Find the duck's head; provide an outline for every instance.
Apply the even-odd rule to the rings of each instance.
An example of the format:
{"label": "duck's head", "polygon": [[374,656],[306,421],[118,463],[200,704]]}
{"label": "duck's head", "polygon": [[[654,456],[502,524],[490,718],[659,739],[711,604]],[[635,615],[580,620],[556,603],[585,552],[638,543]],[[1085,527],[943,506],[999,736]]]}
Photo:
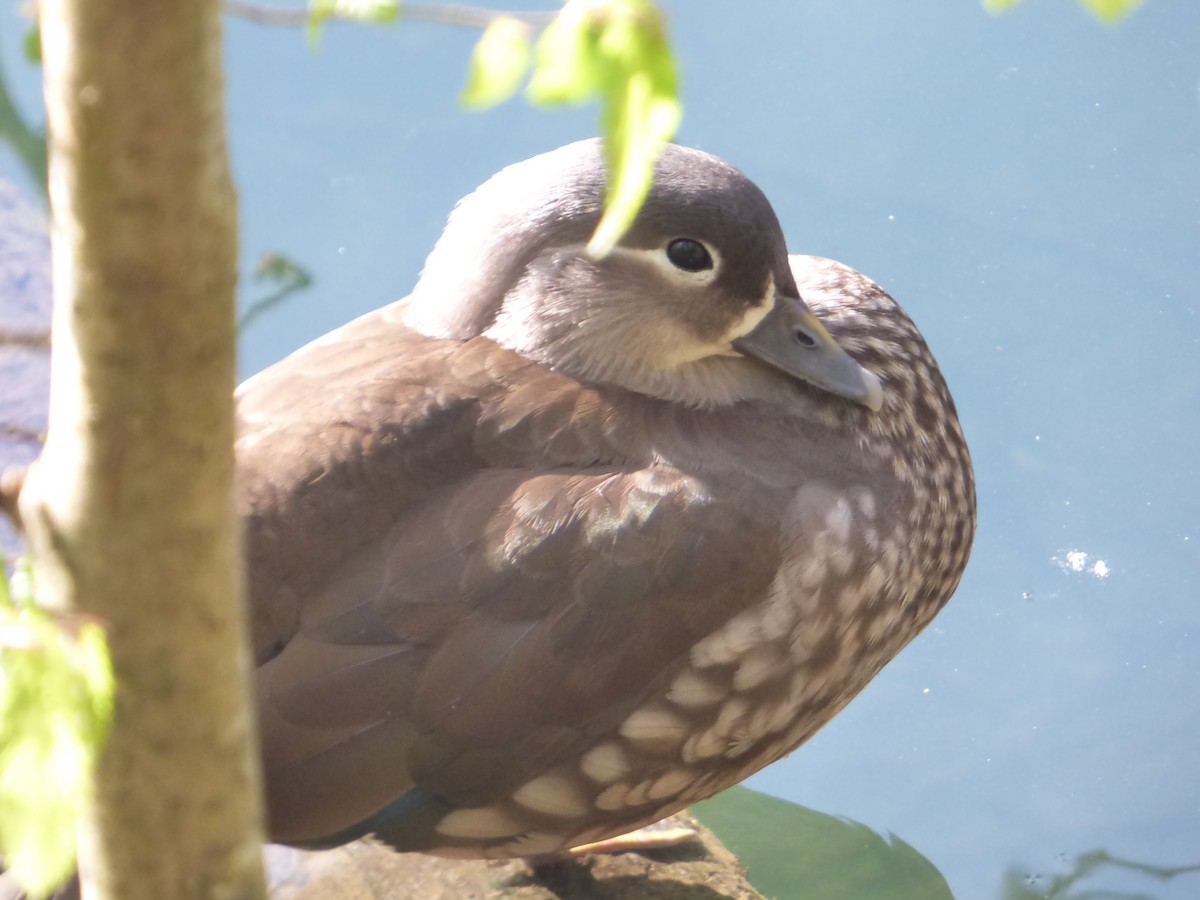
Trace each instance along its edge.
{"label": "duck's head", "polygon": [[593,257],[586,246],[601,216],[605,191],[605,169],[600,141],[575,143],[504,169],[459,203],[428,260],[407,308],[406,323],[428,336],[463,340],[482,335],[535,361],[584,380],[704,407],[780,394],[798,381],[876,410],[883,403],[880,380],[846,354],[802,300],[789,266],[785,239],[772,207],[758,187],[730,164],[698,150],[669,145],[657,164],[653,186],[631,229],[607,256]]}

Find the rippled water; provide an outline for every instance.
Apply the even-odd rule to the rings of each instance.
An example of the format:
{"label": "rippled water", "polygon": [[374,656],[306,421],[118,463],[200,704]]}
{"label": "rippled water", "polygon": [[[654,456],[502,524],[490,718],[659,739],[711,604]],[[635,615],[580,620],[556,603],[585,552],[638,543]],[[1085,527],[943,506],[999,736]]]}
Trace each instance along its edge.
{"label": "rippled water", "polygon": [[[1176,900],[1200,896],[1200,878],[1136,868],[1200,864],[1200,224],[1200,4],[1152,0],[1121,28],[1103,28],[1065,0],[1032,0],[1003,19],[986,16],[974,0],[905,5],[884,0],[739,5],[679,0],[667,4],[684,70],[687,116],[680,140],[726,156],[756,179],[775,203],[793,250],[842,258],[877,279],[910,309],[938,354],[954,391],[978,467],[981,521],[973,562],[951,607],[846,712],[800,752],[751,780],[753,787],[902,836],[941,868],[959,899],[1005,897],[1005,878],[1038,896],[1090,851],[1103,850],[1131,865],[1101,861],[1077,886]],[[516,104],[479,116],[454,107],[471,35],[426,25],[376,30],[332,27],[315,57],[298,33],[231,22],[228,31],[231,140],[243,207],[244,269],[249,274],[262,254],[284,253],[312,273],[313,285],[246,329],[243,367],[246,375],[360,312],[406,294],[454,201],[500,166],[593,132],[594,110],[550,114]],[[10,1],[0,12],[0,66],[25,118],[39,123],[37,73],[20,60],[20,25]],[[0,175],[32,197],[36,187],[12,156],[0,147]],[[247,303],[266,289],[246,283]]]}

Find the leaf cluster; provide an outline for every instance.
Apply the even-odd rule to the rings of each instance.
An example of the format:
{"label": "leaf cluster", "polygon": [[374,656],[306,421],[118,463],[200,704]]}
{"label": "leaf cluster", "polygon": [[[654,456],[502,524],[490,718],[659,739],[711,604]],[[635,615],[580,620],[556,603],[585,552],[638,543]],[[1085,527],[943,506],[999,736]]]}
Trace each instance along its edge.
{"label": "leaf cluster", "polygon": [[400,13],[400,0],[311,0],[307,20],[307,35],[310,47],[315,50],[319,45],[322,29],[326,22],[332,19],[352,21],[368,24],[391,24],[398,20]]}
{"label": "leaf cluster", "polygon": [[[1115,24],[1133,12],[1142,5],[1143,0],[1078,0],[1090,13],[1098,19],[1108,24]],[[983,0],[983,5],[989,12],[996,13],[1006,12],[1018,6],[1024,0]]]}
{"label": "leaf cluster", "polygon": [[28,559],[17,566],[11,584],[0,570],[0,852],[13,875],[32,895],[44,895],[67,879],[74,868],[76,824],[90,791],[94,757],[106,739],[111,720],[114,684],[104,630],[94,621],[58,614],[35,605]]}
{"label": "leaf cluster", "polygon": [[651,184],[654,164],[664,143],[672,139],[681,119],[676,62],[667,40],[663,15],[649,0],[570,0],[535,41],[532,27],[513,16],[500,16],[486,29],[474,51],[461,101],[470,108],[487,108],[511,98],[529,73],[528,96],[534,102],[544,106],[577,105],[597,98],[601,99],[608,181],[605,213],[589,245],[589,252],[600,257],[609,251],[631,224]]}

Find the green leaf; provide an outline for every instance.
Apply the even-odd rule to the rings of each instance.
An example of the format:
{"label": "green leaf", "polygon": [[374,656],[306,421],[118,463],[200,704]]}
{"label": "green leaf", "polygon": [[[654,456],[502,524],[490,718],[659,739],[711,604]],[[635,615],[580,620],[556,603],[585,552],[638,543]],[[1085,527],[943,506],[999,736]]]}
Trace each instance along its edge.
{"label": "green leaf", "polygon": [[643,18],[631,16],[617,20],[601,37],[600,50],[602,59],[621,61],[615,71],[623,74],[609,81],[605,90],[604,130],[608,183],[605,212],[587,248],[593,255],[602,256],[610,250],[631,225],[652,183],[654,164],[661,152],[663,144],[673,137],[681,119],[675,63],[665,38],[660,18],[655,18],[647,28]]}
{"label": "green leaf", "polygon": [[747,868],[751,883],[767,896],[804,898],[815,900],[954,900],[946,881],[934,866],[913,847],[896,837],[886,838],[864,825],[805,808],[737,786],[691,808],[698,819],[715,832]]}
{"label": "green leaf", "polygon": [[579,104],[593,98],[599,93],[603,79],[602,66],[597,47],[598,33],[586,4],[578,2],[569,2],[544,31],[537,44],[533,75],[528,90],[528,96],[535,103],[542,105]]}
{"label": "green leaf", "polygon": [[529,68],[531,55],[531,39],[529,26],[512,17],[504,16],[495,20],[487,27],[473,51],[468,74],[468,81],[459,101],[465,106],[477,109],[489,108],[509,99],[516,91]]}
{"label": "green leaf", "polygon": [[311,0],[309,7],[309,14],[306,29],[306,35],[310,51],[314,53],[318,52],[323,27],[326,21],[333,16],[337,0]]}
{"label": "green leaf", "polygon": [[1117,22],[1130,14],[1140,6],[1143,0],[1079,0],[1083,5],[1091,11],[1093,15],[1102,21],[1112,24]]}
{"label": "green leaf", "polygon": [[27,30],[23,42],[23,49],[24,55],[27,61],[34,64],[40,64],[42,60],[40,33],[39,27],[36,24]]}
{"label": "green leaf", "polygon": [[321,31],[326,21],[330,19],[372,24],[390,24],[396,21],[400,14],[401,0],[310,0],[308,20],[306,30],[310,49],[315,52],[319,47]]}
{"label": "green leaf", "polygon": [[579,103],[598,95],[603,103],[602,122],[608,178],[605,212],[587,248],[595,256],[604,256],[630,227],[652,183],[653,167],[665,143],[672,139],[681,119],[676,63],[667,41],[662,15],[649,0],[570,0],[538,42],[534,73],[528,92],[533,101],[542,104]]}
{"label": "green leaf", "polygon": [[[1133,12],[1142,4],[1143,0],[1079,0],[1080,4],[1090,11],[1096,18],[1108,24],[1114,24]],[[991,13],[1001,13],[1009,11],[1019,5],[1024,0],[982,0],[985,10]]]}
{"label": "green leaf", "polygon": [[104,631],[94,622],[41,609],[33,603],[28,564],[15,572],[11,591],[0,588],[0,853],[17,880],[33,895],[46,894],[67,879],[74,868],[76,823],[90,793],[93,761],[107,734],[112,712],[113,680]]}

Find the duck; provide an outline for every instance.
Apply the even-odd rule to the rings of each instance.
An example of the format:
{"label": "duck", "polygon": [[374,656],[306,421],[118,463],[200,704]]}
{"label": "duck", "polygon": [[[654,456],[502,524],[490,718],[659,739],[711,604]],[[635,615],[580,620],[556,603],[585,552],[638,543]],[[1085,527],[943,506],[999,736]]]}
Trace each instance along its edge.
{"label": "duck", "polygon": [[843,263],[789,253],[781,226],[765,194],[733,165],[700,150],[667,144],[656,165],[653,186],[627,234],[603,257],[587,250],[606,198],[603,145],[590,139],[505,168],[456,205],[411,294],[333,331],[246,381],[238,390],[238,504],[244,525],[261,760],[271,841],[318,849],[369,837],[400,851],[470,858],[551,857],[649,825],[739,782],[796,749],[840,711],[935,616],[956,589],[969,556],[977,517],[971,459],[945,379],[915,324],[879,285]]}

